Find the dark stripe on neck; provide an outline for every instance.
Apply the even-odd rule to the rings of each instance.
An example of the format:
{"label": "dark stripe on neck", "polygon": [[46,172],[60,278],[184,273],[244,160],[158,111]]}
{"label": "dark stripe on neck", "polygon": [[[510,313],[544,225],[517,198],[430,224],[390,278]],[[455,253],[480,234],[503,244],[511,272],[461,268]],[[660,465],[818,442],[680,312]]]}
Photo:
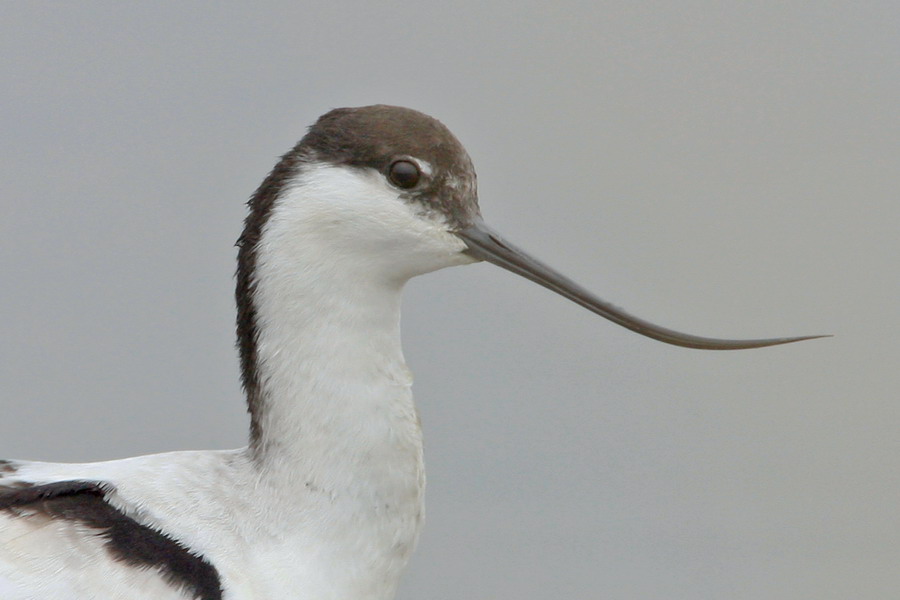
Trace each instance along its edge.
{"label": "dark stripe on neck", "polygon": [[177,589],[183,590],[196,600],[222,600],[222,591],[218,571],[204,558],[194,553],[177,541],[136,521],[108,503],[104,497],[110,490],[100,483],[86,481],[64,481],[43,485],[33,485],[0,491],[0,509],[22,517],[39,514],[55,519],[74,521],[98,531],[113,559],[137,568],[155,568],[168,583]]}
{"label": "dark stripe on neck", "polygon": [[246,397],[251,420],[250,433],[250,448],[256,451],[261,443],[261,416],[264,410],[264,400],[258,362],[258,342],[259,330],[257,310],[254,300],[257,283],[255,275],[259,242],[265,226],[272,212],[276,200],[284,191],[288,182],[295,176],[306,159],[300,141],[292,150],[283,156],[259,187],[248,202],[249,212],[245,220],[244,229],[236,244],[239,249],[236,277],[237,331],[237,345],[240,357],[242,384]]}

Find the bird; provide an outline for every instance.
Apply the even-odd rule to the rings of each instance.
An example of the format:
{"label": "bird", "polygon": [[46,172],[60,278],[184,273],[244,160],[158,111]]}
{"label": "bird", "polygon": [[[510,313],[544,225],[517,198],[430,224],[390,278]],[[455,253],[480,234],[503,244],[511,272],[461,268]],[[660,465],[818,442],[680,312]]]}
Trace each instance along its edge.
{"label": "bird", "polygon": [[0,460],[0,598],[7,600],[308,600],[388,600],[393,598],[422,526],[425,477],[421,429],[400,341],[400,305],[404,284],[413,277],[443,268],[487,261],[529,279],[630,330],[662,342],[696,349],[731,350],[779,345],[822,336],[742,340],[715,339],[681,333],[641,320],[606,302],[510,242],[484,222],[479,208],[474,167],[464,147],[443,123],[420,112],[394,105],[334,109],[319,118],[292,149],[284,154],[251,197],[237,251],[236,326],[242,385],[250,417],[249,442],[240,449],[172,452],[87,464]]}

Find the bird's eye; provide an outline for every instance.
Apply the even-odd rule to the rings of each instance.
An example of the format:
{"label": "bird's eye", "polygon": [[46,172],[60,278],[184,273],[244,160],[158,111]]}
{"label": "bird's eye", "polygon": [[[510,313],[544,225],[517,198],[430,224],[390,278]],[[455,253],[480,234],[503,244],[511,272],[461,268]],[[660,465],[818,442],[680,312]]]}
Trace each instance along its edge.
{"label": "bird's eye", "polygon": [[416,186],[420,180],[421,174],[418,166],[410,160],[397,160],[390,165],[388,175],[392,184],[402,189],[410,189]]}

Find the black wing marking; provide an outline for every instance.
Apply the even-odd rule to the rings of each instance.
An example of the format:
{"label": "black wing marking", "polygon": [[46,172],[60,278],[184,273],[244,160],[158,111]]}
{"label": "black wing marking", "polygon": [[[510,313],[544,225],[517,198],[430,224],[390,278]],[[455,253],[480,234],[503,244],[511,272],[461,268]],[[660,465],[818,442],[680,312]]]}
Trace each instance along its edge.
{"label": "black wing marking", "polygon": [[107,502],[105,498],[112,488],[98,482],[72,480],[40,485],[18,483],[15,487],[0,488],[0,510],[17,515],[40,514],[53,519],[73,521],[97,530],[106,543],[106,548],[114,559],[138,568],[156,568],[168,583],[193,595],[194,600],[222,600],[222,591],[219,575],[214,566],[203,557],[194,553],[179,542],[156,530],[139,523]]}

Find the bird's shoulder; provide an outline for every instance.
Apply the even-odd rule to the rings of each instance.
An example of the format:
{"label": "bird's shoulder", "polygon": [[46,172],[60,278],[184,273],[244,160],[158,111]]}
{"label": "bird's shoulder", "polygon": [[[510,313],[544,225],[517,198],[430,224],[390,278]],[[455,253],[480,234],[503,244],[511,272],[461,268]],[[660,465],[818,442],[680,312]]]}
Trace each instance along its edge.
{"label": "bird's shoulder", "polygon": [[[140,500],[141,491],[163,497],[172,477],[179,478],[180,465],[203,457],[199,455],[182,457],[174,453],[164,457],[160,455],[105,463],[65,464],[1,460],[0,465],[0,596],[6,600],[25,600],[43,598],[80,600],[88,598],[182,600],[186,599],[215,600],[222,596],[218,572],[211,562],[172,531],[168,531],[153,518],[153,498],[145,507]],[[120,486],[130,490],[130,494],[121,494]]]}

